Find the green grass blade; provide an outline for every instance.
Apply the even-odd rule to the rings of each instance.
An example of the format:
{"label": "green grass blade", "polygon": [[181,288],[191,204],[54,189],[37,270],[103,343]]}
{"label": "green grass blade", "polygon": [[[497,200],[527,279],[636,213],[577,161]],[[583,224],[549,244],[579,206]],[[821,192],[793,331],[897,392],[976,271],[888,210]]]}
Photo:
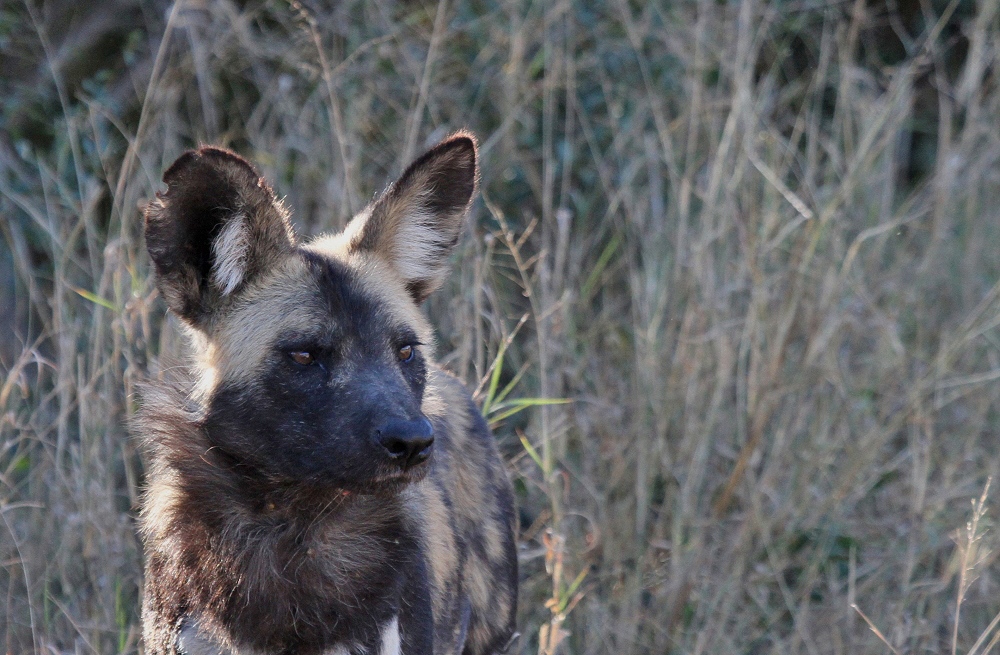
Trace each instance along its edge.
{"label": "green grass blade", "polygon": [[544,471],[544,465],[542,459],[535,448],[533,447],[524,434],[519,431],[518,435],[524,449],[536,464]]}
{"label": "green grass blade", "polygon": [[600,277],[618,248],[622,240],[622,236],[616,233],[609,242],[600,255],[583,286],[581,292],[581,298],[588,298],[596,285]]}
{"label": "green grass blade", "polygon": [[518,399],[498,404],[493,407],[492,412],[496,415],[488,416],[491,428],[501,421],[522,411],[527,408],[536,406],[566,404],[572,401],[568,399],[554,399],[528,398],[526,399]]}
{"label": "green grass blade", "polygon": [[112,302],[101,297],[87,290],[75,287],[71,287],[74,292],[89,301],[113,311],[118,311],[118,309]]}
{"label": "green grass blade", "polygon": [[493,404],[497,389],[502,368],[503,360],[506,348],[506,343],[502,344],[493,364],[493,370],[491,376],[490,383],[483,404],[482,413],[485,417],[490,410]]}
{"label": "green grass blade", "polygon": [[558,611],[563,612],[571,601],[574,595],[588,574],[590,569],[584,567],[575,578],[567,589],[559,606]]}
{"label": "green grass blade", "polygon": [[493,404],[501,403],[514,388],[528,369],[529,365],[529,362],[525,362],[521,368],[511,381],[499,392],[493,402]]}

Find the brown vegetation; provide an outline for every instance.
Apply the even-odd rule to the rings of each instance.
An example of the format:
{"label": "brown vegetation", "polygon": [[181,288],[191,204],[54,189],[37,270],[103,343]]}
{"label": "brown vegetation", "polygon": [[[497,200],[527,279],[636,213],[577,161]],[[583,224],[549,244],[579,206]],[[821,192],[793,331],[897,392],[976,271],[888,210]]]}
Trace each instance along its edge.
{"label": "brown vegetation", "polygon": [[[978,641],[999,609],[990,512],[954,541],[998,463],[1000,380],[1000,94],[996,78],[1000,22],[997,2],[877,1],[527,3],[514,0],[458,2],[255,2],[117,3],[115,12],[82,3],[29,1],[0,8],[0,313],[11,318],[0,337],[0,568],[2,648],[10,652],[136,652],[140,558],[133,525],[143,467],[123,427],[137,378],[155,374],[177,337],[150,282],[138,204],[159,188],[159,173],[184,149],[203,141],[231,147],[256,162],[289,204],[301,235],[340,227],[422,147],[463,126],[479,134],[483,191],[456,261],[457,275],[427,303],[439,334],[439,358],[480,392],[512,468],[522,510],[521,653],[855,653],[887,650],[856,606],[897,652],[984,652]],[[514,398],[569,398],[511,414]]]}

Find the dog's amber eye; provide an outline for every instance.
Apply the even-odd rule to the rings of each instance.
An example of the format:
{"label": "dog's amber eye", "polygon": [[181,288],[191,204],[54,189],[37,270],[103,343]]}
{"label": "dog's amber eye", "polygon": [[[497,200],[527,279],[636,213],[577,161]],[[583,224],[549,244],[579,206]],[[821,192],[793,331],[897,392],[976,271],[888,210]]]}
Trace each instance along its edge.
{"label": "dog's amber eye", "polygon": [[398,359],[403,362],[407,362],[411,361],[414,355],[414,347],[411,345],[404,345],[398,349],[397,354]]}
{"label": "dog's amber eye", "polygon": [[293,351],[289,353],[289,355],[295,363],[304,366],[310,365],[314,363],[315,359],[312,353],[305,351]]}

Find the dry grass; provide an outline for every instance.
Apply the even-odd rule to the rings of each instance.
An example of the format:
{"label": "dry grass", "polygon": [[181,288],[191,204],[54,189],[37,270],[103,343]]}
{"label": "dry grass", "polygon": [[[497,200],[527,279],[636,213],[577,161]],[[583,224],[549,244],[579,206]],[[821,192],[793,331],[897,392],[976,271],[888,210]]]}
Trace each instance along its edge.
{"label": "dry grass", "polygon": [[[341,2],[334,9],[274,1],[119,4],[98,14],[67,0],[0,8],[0,215],[0,312],[11,319],[0,335],[0,622],[5,652],[136,652],[141,552],[133,530],[143,466],[124,428],[135,380],[151,373],[177,338],[148,279],[137,205],[155,191],[164,165],[198,141],[230,145],[256,161],[288,199],[303,235],[339,227],[416,152],[458,126],[476,130],[482,141],[483,193],[457,260],[452,284],[428,302],[440,335],[439,357],[486,397],[490,367],[506,343],[498,385],[516,397],[569,398],[573,403],[532,408],[503,420],[496,431],[518,482],[523,524],[522,653],[986,653],[1000,607],[991,514],[968,503],[998,471],[1000,376],[1000,93],[996,77],[1000,23],[997,1],[607,2]],[[953,541],[953,530],[972,519],[976,530]]]}

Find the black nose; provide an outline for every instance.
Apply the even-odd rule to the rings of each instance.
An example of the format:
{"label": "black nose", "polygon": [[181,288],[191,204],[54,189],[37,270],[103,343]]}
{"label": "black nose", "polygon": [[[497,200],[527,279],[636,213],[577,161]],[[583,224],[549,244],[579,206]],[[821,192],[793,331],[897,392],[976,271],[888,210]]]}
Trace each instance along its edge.
{"label": "black nose", "polygon": [[426,460],[430,455],[434,440],[433,427],[428,419],[422,417],[415,420],[389,419],[382,424],[376,431],[376,439],[394,461],[405,468],[410,468]]}

